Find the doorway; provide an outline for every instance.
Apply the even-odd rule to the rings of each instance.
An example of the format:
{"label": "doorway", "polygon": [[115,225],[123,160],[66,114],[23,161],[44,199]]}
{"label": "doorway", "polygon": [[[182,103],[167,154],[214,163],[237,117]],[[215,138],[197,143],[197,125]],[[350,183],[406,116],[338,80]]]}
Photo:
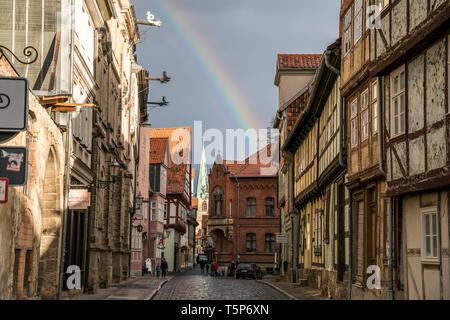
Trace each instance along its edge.
{"label": "doorway", "polygon": [[338,218],[338,230],[337,242],[338,240],[337,246],[338,250],[337,257],[337,261],[338,281],[344,281],[345,265],[345,193],[343,184],[338,184],[338,210],[337,214]]}

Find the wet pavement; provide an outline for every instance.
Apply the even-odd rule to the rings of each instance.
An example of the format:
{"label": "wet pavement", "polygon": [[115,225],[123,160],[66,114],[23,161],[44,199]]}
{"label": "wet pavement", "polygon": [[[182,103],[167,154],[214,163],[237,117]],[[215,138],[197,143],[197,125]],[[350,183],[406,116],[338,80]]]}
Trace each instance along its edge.
{"label": "wet pavement", "polygon": [[152,300],[287,300],[288,298],[273,288],[263,283],[248,279],[236,279],[232,277],[224,277],[220,276],[214,277],[200,273],[200,269],[197,268],[178,275],[164,285]]}

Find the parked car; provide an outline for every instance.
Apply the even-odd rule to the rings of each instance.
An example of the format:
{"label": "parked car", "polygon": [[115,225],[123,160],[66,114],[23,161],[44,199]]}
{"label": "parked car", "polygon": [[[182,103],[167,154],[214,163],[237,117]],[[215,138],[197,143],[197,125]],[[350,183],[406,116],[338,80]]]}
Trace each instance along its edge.
{"label": "parked car", "polygon": [[236,269],[236,279],[243,278],[261,279],[262,279],[262,272],[260,268],[255,264],[252,264],[240,263]]}

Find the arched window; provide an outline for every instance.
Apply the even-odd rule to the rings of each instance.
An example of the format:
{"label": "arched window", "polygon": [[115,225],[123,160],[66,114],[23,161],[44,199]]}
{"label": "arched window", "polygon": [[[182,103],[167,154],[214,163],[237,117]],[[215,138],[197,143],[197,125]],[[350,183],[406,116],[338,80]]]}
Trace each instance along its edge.
{"label": "arched window", "polygon": [[256,252],[256,234],[252,233],[250,233],[246,235],[247,251],[248,252]]}
{"label": "arched window", "polygon": [[265,237],[265,253],[273,253],[275,248],[275,238],[274,234],[266,234]]}
{"label": "arched window", "polygon": [[256,217],[256,198],[247,198],[247,202],[246,215],[248,217]]}
{"label": "arched window", "polygon": [[202,203],[202,211],[205,212],[208,210],[207,206],[207,202],[205,199]]}
{"label": "arched window", "polygon": [[274,202],[274,198],[266,198],[265,201],[265,215],[268,217],[273,217],[274,215],[275,207]]}
{"label": "arched window", "polygon": [[211,211],[212,216],[223,216],[223,193],[222,189],[218,186],[213,190],[212,197],[213,201],[212,212]]}

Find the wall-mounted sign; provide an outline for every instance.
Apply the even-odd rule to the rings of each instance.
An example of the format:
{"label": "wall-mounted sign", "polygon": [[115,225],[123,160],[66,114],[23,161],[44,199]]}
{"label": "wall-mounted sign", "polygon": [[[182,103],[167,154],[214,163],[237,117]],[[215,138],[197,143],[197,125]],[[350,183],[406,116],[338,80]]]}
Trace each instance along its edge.
{"label": "wall-mounted sign", "polygon": [[280,244],[286,244],[288,242],[287,239],[287,234],[285,233],[279,233],[281,234],[276,234],[276,242]]}
{"label": "wall-mounted sign", "polygon": [[27,179],[27,149],[24,147],[0,147],[0,178],[9,178],[9,186],[25,186]]}
{"label": "wall-mounted sign", "polygon": [[19,132],[27,129],[28,109],[28,82],[26,78],[12,78],[0,77],[0,132]]}
{"label": "wall-mounted sign", "polygon": [[0,178],[0,203],[6,203],[8,199],[8,178]]}
{"label": "wall-mounted sign", "polygon": [[70,210],[85,210],[89,208],[91,202],[90,201],[91,198],[90,193],[88,189],[70,189],[69,194],[69,200],[68,198],[69,203],[68,205]]}

